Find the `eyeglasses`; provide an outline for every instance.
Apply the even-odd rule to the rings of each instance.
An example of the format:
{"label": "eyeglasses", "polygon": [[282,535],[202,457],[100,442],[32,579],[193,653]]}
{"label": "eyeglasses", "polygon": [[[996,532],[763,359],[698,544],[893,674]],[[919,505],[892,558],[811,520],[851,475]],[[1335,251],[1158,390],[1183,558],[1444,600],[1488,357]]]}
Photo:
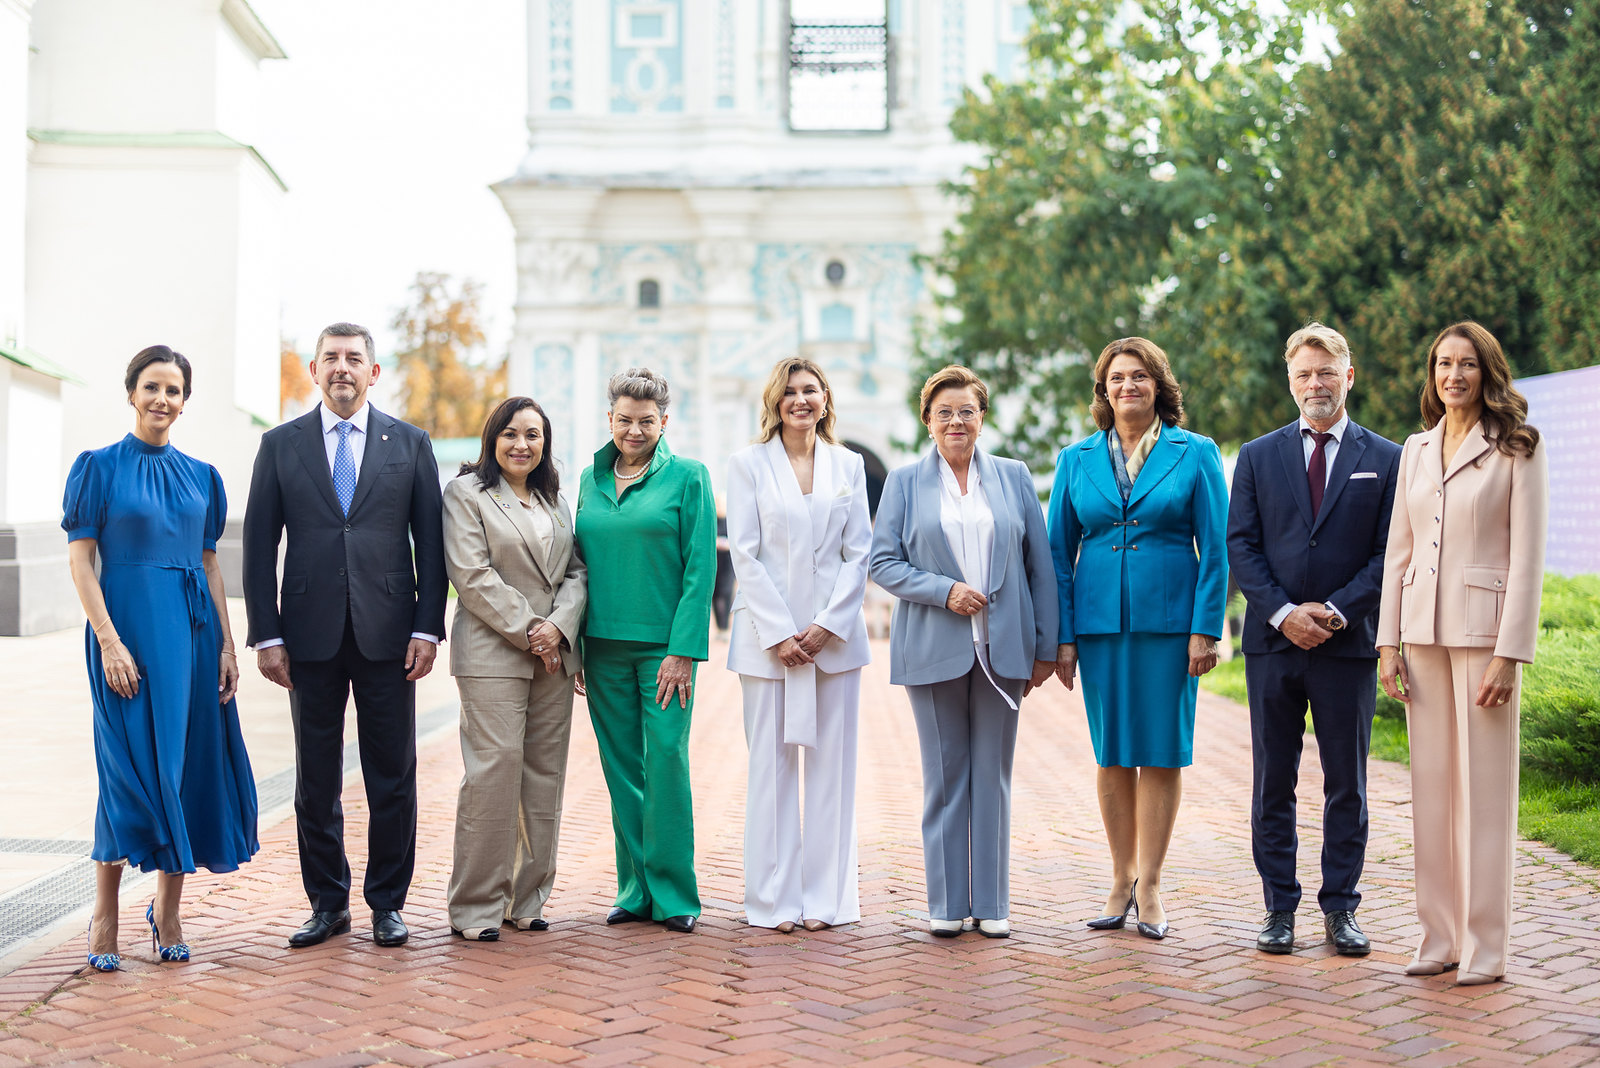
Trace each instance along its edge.
{"label": "eyeglasses", "polygon": [[971,407],[964,407],[958,410],[943,408],[933,412],[933,420],[941,424],[947,424],[958,421],[964,423],[970,423],[979,417],[981,410]]}

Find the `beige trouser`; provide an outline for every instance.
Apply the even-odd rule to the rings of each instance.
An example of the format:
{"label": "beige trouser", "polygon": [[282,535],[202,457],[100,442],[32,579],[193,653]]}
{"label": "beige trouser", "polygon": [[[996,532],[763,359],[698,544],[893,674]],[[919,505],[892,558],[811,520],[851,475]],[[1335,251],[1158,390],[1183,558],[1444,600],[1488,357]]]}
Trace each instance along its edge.
{"label": "beige trouser", "polygon": [[563,673],[548,675],[541,673],[534,679],[457,677],[461,701],[460,734],[464,771],[458,798],[452,874],[447,893],[450,925],[473,938],[481,928],[497,928],[503,920],[539,919],[555,878],[560,818],[574,698],[572,680]]}
{"label": "beige trouser", "polygon": [[1403,649],[1411,683],[1408,719],[1413,797],[1415,888],[1422,933],[1415,959],[1445,963],[1460,962],[1461,971],[1494,976],[1504,976],[1509,953],[1514,849],[1518,797],[1520,666],[1510,702],[1494,709],[1475,705],[1475,694],[1493,655],[1493,649],[1408,645]]}

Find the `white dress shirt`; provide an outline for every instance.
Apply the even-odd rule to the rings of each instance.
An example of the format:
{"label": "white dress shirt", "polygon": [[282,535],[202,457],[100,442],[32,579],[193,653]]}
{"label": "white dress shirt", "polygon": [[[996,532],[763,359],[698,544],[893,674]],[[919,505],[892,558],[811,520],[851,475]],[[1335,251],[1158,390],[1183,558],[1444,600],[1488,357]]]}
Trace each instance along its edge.
{"label": "white dress shirt", "polygon": [[[364,455],[370,408],[364,401],[361,406],[347,421],[354,425],[349,437],[349,443],[356,472],[360,472]],[[326,456],[331,476],[334,465],[339,439],[336,425],[344,419],[324,404],[319,405]]]}
{"label": "white dress shirt", "polygon": [[[990,587],[990,575],[995,529],[993,512],[981,488],[978,463],[969,461],[967,476],[967,491],[963,494],[955,474],[940,453],[938,463],[941,485],[940,525],[966,584],[986,596]],[[986,677],[1014,711],[1016,706],[995,678],[989,663],[988,642],[988,609],[986,605],[970,618],[977,660]]]}
{"label": "white dress shirt", "polygon": [[[1333,437],[1323,445],[1325,461],[1325,489],[1331,476],[1342,439],[1349,425],[1348,413],[1346,411],[1328,431]],[[1299,425],[1303,448],[1303,455],[1309,478],[1309,467],[1316,444],[1312,434],[1317,432],[1302,414]],[[1269,623],[1276,629],[1280,629],[1283,622],[1297,605],[1286,603],[1269,618]],[[1331,609],[1348,625],[1348,621],[1332,602],[1327,602],[1327,607]]]}

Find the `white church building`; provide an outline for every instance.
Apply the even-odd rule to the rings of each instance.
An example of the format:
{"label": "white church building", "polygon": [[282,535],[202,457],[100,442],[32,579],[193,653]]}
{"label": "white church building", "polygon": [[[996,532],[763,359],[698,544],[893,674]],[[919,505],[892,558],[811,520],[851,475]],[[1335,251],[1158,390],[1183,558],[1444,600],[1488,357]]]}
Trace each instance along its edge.
{"label": "white church building", "polygon": [[[279,215],[285,187],[253,145],[258,113],[260,64],[285,54],[245,0],[0,0],[0,635],[34,634],[74,624],[83,618],[67,574],[65,536],[60,527],[62,486],[77,453],[114,442],[133,425],[122,381],[128,359],[149,344],[166,343],[191,357],[196,389],[173,443],[211,462],[242,498],[261,431],[278,419]],[[236,537],[218,546],[226,567],[237,560]]]}
{"label": "white church building", "polygon": [[761,387],[776,360],[799,353],[820,362],[831,380],[842,439],[866,456],[874,504],[882,477],[924,433],[906,405],[915,325],[930,309],[927,275],[916,257],[935,252],[954,211],[940,184],[957,177],[972,151],[952,141],[947,122],[965,87],[1014,71],[1031,14],[1025,0],[528,0],[528,149],[516,175],[494,186],[515,227],[519,278],[509,380],[512,392],[533,395],[553,414],[558,455],[574,474],[606,439],[604,383],[619,368],[643,364],[667,375],[674,394],[669,437],[675,450],[705,461],[721,487],[726,457],[756,434]]}

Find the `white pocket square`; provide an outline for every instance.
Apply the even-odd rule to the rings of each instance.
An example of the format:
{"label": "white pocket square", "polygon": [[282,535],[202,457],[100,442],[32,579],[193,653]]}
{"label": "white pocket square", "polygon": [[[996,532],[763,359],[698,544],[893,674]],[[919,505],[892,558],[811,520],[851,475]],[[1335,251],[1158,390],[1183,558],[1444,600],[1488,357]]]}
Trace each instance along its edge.
{"label": "white pocket square", "polygon": [[1350,480],[1365,479],[1375,479],[1379,477],[1378,472],[1354,472],[1349,477]]}

